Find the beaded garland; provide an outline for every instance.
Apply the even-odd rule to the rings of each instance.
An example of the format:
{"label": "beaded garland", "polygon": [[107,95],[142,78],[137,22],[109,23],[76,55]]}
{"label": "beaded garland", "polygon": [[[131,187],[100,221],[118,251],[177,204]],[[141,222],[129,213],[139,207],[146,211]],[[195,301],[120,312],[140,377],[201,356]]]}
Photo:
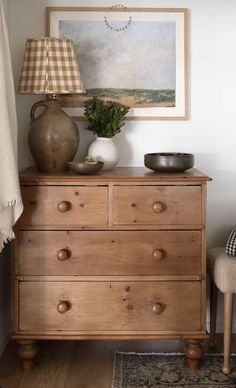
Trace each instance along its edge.
{"label": "beaded garland", "polygon": [[[127,24],[125,26],[118,28],[113,27],[108,20],[107,16],[104,16],[104,20],[107,27],[108,28],[111,30],[116,31],[116,32],[123,31],[129,27],[132,21],[132,16],[129,16],[129,18]],[[126,7],[124,5],[120,4],[116,4],[109,8],[111,9],[115,8],[122,9],[126,9]]]}

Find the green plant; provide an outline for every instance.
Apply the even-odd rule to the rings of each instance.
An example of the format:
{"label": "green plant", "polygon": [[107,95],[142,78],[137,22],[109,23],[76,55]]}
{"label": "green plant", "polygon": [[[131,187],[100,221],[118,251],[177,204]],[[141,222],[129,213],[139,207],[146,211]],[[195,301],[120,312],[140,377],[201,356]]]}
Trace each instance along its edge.
{"label": "green plant", "polygon": [[85,101],[84,105],[85,109],[84,113],[88,121],[88,125],[87,129],[90,130],[99,137],[105,137],[110,138],[120,132],[122,127],[125,125],[125,117],[128,112],[130,108],[124,105],[117,103],[113,101],[104,101],[99,99],[95,97],[95,98]]}

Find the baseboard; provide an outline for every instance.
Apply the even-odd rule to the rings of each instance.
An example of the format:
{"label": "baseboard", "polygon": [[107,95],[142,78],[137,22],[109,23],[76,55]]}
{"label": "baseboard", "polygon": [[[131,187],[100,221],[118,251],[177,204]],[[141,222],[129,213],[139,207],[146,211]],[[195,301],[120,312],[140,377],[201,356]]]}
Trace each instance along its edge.
{"label": "baseboard", "polygon": [[[222,333],[224,332],[224,324],[223,322],[219,322],[217,325],[217,332]],[[232,333],[236,333],[236,323],[235,321],[232,325]]]}
{"label": "baseboard", "polygon": [[[224,325],[223,321],[221,322],[217,322],[216,332],[219,333],[223,333],[224,331]],[[232,327],[232,333],[236,333],[236,322],[233,322]],[[209,331],[210,325],[208,321],[207,323],[207,329],[209,333]]]}
{"label": "baseboard", "polygon": [[9,329],[10,328],[6,329],[5,334],[4,332],[0,338],[0,356],[1,356],[5,349],[10,339],[10,337],[11,333]]}

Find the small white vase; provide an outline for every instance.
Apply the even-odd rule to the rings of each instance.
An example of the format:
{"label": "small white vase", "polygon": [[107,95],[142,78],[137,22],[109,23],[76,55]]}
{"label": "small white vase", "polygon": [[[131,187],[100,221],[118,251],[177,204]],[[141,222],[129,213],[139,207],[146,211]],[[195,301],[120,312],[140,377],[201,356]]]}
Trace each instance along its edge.
{"label": "small white vase", "polygon": [[94,157],[95,158],[99,161],[105,162],[102,168],[104,170],[110,170],[114,168],[118,163],[119,162],[117,150],[112,138],[98,137],[90,144],[90,145],[88,149],[88,156]]}

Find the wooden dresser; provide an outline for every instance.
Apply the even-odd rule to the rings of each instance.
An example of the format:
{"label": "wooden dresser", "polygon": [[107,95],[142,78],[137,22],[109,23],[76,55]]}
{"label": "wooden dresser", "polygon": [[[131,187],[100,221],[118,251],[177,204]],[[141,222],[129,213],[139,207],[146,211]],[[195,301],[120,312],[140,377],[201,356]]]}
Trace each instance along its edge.
{"label": "wooden dresser", "polygon": [[205,240],[206,182],[211,179],[195,169],[179,174],[156,174],[144,168],[118,168],[92,176],[64,174],[44,174],[28,168],[20,177],[24,212],[17,225],[15,249],[15,306],[13,338],[18,340],[20,346],[18,351],[25,369],[31,368],[37,351],[36,341],[50,339],[179,339],[185,341],[185,352],[190,368],[196,369],[201,355],[201,341],[207,338],[205,319],[206,289]]}

